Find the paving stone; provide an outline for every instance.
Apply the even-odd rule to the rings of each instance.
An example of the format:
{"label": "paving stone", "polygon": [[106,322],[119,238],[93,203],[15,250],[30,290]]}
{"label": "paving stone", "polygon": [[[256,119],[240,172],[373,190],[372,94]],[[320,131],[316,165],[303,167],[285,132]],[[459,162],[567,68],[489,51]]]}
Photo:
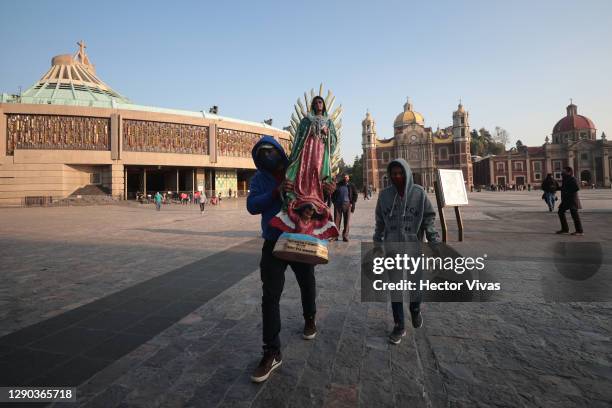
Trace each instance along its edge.
{"label": "paving stone", "polygon": [[[399,346],[389,346],[387,336],[393,324],[389,305],[360,302],[359,240],[371,238],[374,201],[358,203],[350,243],[332,242],[330,264],[316,268],[318,336],[313,342],[300,339],[303,322],[298,287],[291,271],[286,273],[286,286],[281,300],[283,364],[265,384],[252,384],[249,377],[261,356],[261,285],[257,268],[260,247],[258,218],[244,214],[244,200],[232,208],[214,210],[214,222],[199,215],[197,209],[171,209],[160,214],[137,207],[59,209],[50,217],[48,209],[16,209],[0,214],[0,260],[11,272],[0,271],[0,278],[14,290],[0,290],[0,337],[0,366],[7,366],[23,345],[42,347],[39,361],[60,367],[70,361],[75,371],[88,378],[78,388],[79,404],[85,406],[162,407],[200,406],[243,407],[400,406],[455,407],[492,406],[610,406],[612,302],[545,303],[546,285],[566,286],[563,276],[548,276],[556,242],[573,242],[570,238],[544,234],[557,219],[541,209],[541,201],[534,193],[471,193],[472,206],[462,208],[467,229],[464,243],[451,242],[452,247],[464,255],[477,256],[488,253],[487,273],[502,282],[503,293],[483,303],[426,303],[422,308],[426,326],[408,334]],[[612,192],[588,192],[585,201],[603,206],[603,212],[582,211],[589,241],[598,242],[612,254],[606,225],[612,223]],[[8,379],[30,381],[48,374],[36,371],[36,355],[30,354],[31,367],[20,374],[13,369]],[[235,245],[243,245],[246,251],[232,263],[221,253]],[[81,342],[60,342],[57,333],[82,334]],[[208,257],[215,276],[204,274],[202,260]],[[605,255],[601,267],[604,274],[612,268],[612,259]],[[456,237],[456,225],[449,220],[450,238]],[[78,228],[59,228],[69,218]]]}

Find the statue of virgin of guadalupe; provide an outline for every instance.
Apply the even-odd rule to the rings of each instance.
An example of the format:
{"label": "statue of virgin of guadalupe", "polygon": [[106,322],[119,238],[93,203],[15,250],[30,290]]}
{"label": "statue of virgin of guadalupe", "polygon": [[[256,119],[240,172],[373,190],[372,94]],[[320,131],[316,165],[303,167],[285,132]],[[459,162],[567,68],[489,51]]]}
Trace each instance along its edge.
{"label": "statue of virgin of guadalupe", "polygon": [[339,232],[332,220],[331,209],[326,205],[324,194],[331,195],[335,187],[332,174],[332,155],[336,147],[337,137],[333,122],[328,116],[323,98],[317,95],[312,101],[309,114],[300,121],[289,160],[289,165],[286,171],[285,182],[288,187],[283,199],[284,203],[280,212],[270,221],[271,225],[285,232],[299,233],[313,236],[320,239],[327,239],[337,237]]}

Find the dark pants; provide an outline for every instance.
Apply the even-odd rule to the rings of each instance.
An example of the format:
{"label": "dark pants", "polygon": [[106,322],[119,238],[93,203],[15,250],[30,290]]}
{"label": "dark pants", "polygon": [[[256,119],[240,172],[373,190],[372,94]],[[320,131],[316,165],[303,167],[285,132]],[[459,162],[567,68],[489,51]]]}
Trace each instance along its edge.
{"label": "dark pants", "polygon": [[348,238],[350,227],[351,203],[346,203],[341,205],[336,203],[334,206],[334,221],[339,231],[340,229],[342,219],[344,219],[344,228],[342,234],[343,238],[349,239]]}
{"label": "dark pants", "polygon": [[[570,213],[574,223],[576,232],[583,233],[583,230],[577,208],[569,208]],[[569,233],[569,228],[565,213],[568,209],[563,207],[563,204],[559,208],[558,213],[561,224],[561,230]]]}
{"label": "dark pants", "polygon": [[[391,301],[394,323],[401,329],[405,329],[405,324],[403,304],[404,293],[393,292],[391,295]],[[411,313],[416,313],[420,311],[420,307],[422,300],[422,293],[419,289],[408,292],[410,298],[409,309]],[[414,274],[409,274],[406,276],[407,280],[415,283],[417,288],[419,288],[422,277],[422,270],[420,269]],[[389,271],[389,281],[391,282],[398,283],[405,278],[403,271]]]}
{"label": "dark pants", "polygon": [[[403,306],[403,302],[392,302],[392,308],[394,323],[401,329],[405,329],[405,323]],[[411,313],[416,313],[420,311],[421,301],[417,302],[409,302],[409,309]]]}
{"label": "dark pants", "polygon": [[205,208],[205,203],[200,203],[200,211],[203,212]]}
{"label": "dark pants", "polygon": [[303,313],[305,318],[314,317],[316,313],[316,284],[313,265],[296,262],[289,262],[276,258],[272,253],[276,241],[266,240],[263,245],[260,266],[263,294],[262,298],[263,346],[264,350],[278,351],[281,347],[279,335],[281,326],[279,303],[284,286],[286,269],[289,264],[295,274],[301,293]]}

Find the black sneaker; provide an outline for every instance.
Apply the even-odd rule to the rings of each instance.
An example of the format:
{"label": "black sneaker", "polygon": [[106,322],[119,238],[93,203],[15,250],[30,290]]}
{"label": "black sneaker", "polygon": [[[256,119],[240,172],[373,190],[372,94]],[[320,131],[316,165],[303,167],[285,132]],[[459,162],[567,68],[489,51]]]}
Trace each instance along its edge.
{"label": "black sneaker", "polygon": [[259,383],[267,380],[273,370],[274,370],[280,366],[282,362],[282,356],[280,351],[265,351],[262,359],[251,377],[251,380],[256,383]]}
{"label": "black sneaker", "polygon": [[414,328],[418,328],[422,327],[423,323],[423,319],[422,315],[420,311],[416,312],[412,312],[411,310],[411,315],[412,325]]}
{"label": "black sneaker", "polygon": [[406,332],[404,328],[401,328],[397,325],[395,325],[393,330],[391,334],[389,335],[389,339],[390,343],[397,345],[401,342],[401,338],[405,336],[406,336]]}
{"label": "black sneaker", "polygon": [[315,317],[311,317],[309,318],[305,318],[305,322],[302,337],[306,340],[311,340],[315,338],[317,333],[317,330],[315,322]]}

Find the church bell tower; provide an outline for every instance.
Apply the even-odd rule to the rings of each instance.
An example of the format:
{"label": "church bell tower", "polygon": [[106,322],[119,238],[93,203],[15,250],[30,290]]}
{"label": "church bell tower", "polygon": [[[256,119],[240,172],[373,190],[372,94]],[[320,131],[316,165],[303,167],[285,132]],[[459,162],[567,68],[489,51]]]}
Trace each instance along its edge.
{"label": "church bell tower", "polygon": [[462,170],[468,191],[473,185],[473,173],[470,146],[471,139],[469,121],[469,112],[466,111],[460,101],[457,109],[453,114],[453,125],[452,129],[454,150],[453,155],[453,168]]}
{"label": "church bell tower", "polygon": [[379,189],[378,170],[378,163],[376,159],[377,152],[376,149],[376,142],[377,138],[376,133],[376,124],[369,111],[366,113],[366,117],[362,122],[362,137],[363,159],[363,181],[365,186],[372,185],[374,188]]}

